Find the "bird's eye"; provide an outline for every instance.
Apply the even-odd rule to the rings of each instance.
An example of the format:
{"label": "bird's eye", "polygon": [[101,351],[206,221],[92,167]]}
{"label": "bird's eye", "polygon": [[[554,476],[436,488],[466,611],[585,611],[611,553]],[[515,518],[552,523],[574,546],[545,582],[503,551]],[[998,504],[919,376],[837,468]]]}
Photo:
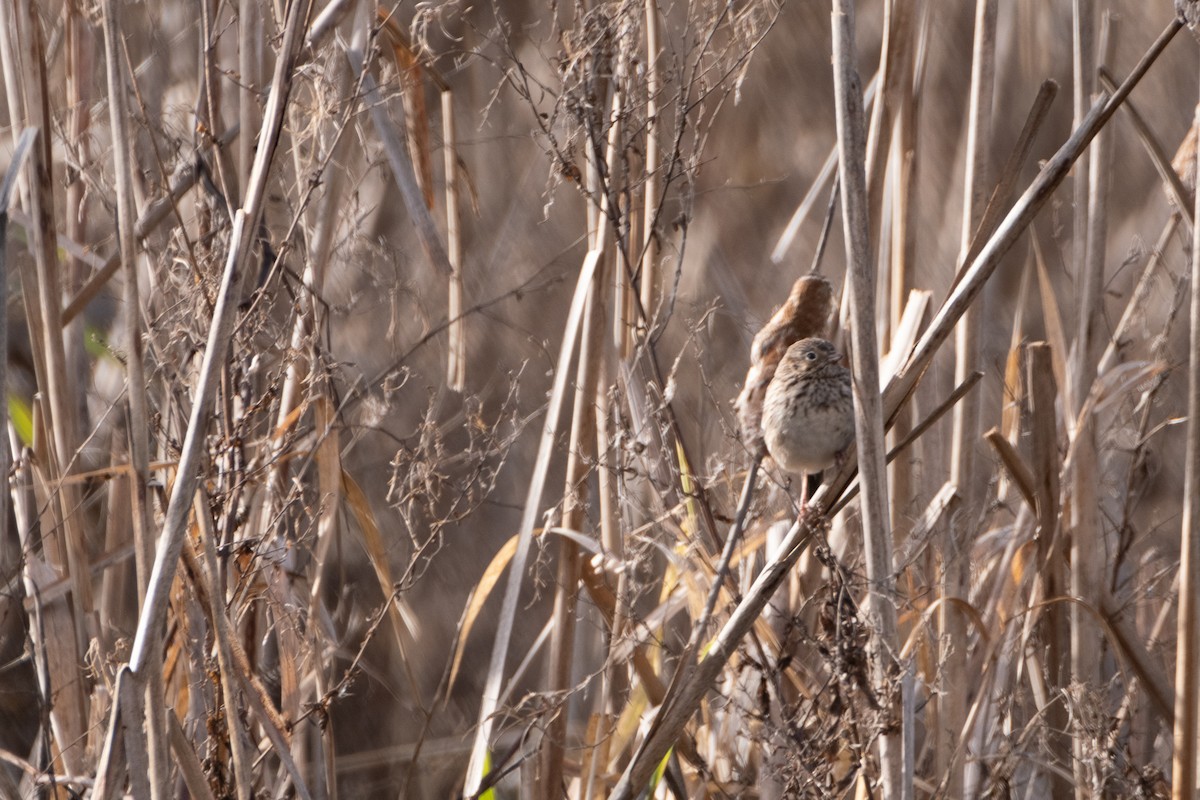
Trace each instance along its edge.
{"label": "bird's eye", "polygon": [[817,359],[817,355],[814,351],[810,351],[806,353],[806,360],[813,361]]}

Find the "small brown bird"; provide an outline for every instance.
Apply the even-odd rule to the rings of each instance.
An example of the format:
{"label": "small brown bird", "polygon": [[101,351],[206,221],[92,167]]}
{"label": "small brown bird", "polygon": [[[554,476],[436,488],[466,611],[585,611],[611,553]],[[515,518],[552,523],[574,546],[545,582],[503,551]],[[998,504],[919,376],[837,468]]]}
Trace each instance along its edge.
{"label": "small brown bird", "polygon": [[[762,427],[766,447],[775,462],[785,471],[798,476],[816,474],[839,461],[854,438],[854,415],[850,372],[840,364],[840,355],[829,341],[817,338],[806,338],[791,345],[781,361],[767,390],[763,406]],[[808,500],[807,484],[801,502]]]}
{"label": "small brown bird", "polygon": [[796,280],[787,299],[755,337],[751,349],[751,364],[742,391],[736,401],[735,406],[740,424],[743,443],[753,456],[764,452],[764,447],[761,422],[766,391],[787,348],[801,339],[826,335],[829,319],[836,309],[832,287],[826,279],[818,275],[806,275]]}

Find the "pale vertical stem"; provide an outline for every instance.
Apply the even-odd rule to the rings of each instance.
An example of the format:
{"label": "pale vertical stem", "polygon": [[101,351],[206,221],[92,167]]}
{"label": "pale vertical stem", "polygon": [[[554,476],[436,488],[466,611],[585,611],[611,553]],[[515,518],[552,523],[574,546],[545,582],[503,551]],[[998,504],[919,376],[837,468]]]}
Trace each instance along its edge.
{"label": "pale vertical stem", "polygon": [[602,187],[604,194],[600,213],[610,217],[608,223],[617,244],[610,249],[615,267],[609,271],[610,281],[616,290],[612,307],[612,333],[614,345],[619,358],[628,358],[632,348],[632,336],[637,317],[635,309],[635,296],[631,280],[630,265],[627,259],[628,247],[622,247],[621,242],[629,243],[628,231],[622,231],[622,223],[629,218],[623,215],[624,209],[614,205],[617,195],[613,184],[619,169],[617,149],[622,131],[623,91],[618,88],[613,91],[613,103],[604,161],[605,175]]}
{"label": "pale vertical stem", "polygon": [[640,266],[640,301],[648,326],[654,317],[657,300],[659,241],[657,231],[658,214],[662,190],[662,178],[659,168],[659,119],[658,94],[660,85],[658,11],[656,0],[645,0],[646,76],[646,129],[643,225],[643,250],[638,262]]}
{"label": "pale vertical stem", "polygon": [[[564,498],[563,527],[576,530],[582,525],[588,463],[595,455],[595,407],[593,402],[598,380],[600,349],[594,339],[602,339],[596,319],[597,294],[603,292],[607,261],[613,248],[607,248],[609,221],[609,191],[601,191],[598,212],[598,225],[593,242],[593,251],[598,253],[598,265],[593,275],[583,314],[570,447],[568,453],[566,494]],[[560,546],[558,581],[554,607],[549,672],[550,692],[561,692],[569,688],[571,657],[574,640],[574,617],[580,579],[579,550],[575,543],[564,539]],[[546,800],[561,796],[563,746],[565,737],[568,705],[549,722],[543,746],[539,790]],[[605,159],[610,166],[613,162],[620,135],[621,92],[614,91]],[[622,304],[623,298],[619,288],[615,303]],[[611,165],[606,174],[612,175]]]}
{"label": "pale vertical stem", "polygon": [[[898,646],[892,558],[892,543],[887,511],[888,501],[882,400],[879,383],[879,356],[875,325],[875,278],[872,269],[865,164],[866,136],[861,82],[855,68],[854,11],[853,0],[835,0],[832,15],[834,70],[843,223],[852,292],[851,306],[856,439],[862,496],[861,509],[869,593],[867,618],[873,634],[870,642],[873,677],[886,720],[897,721],[903,708],[902,687],[894,659]],[[911,796],[903,781],[903,732],[888,727],[878,737],[883,797],[890,799]]]}
{"label": "pale vertical stem", "polygon": [[[69,0],[65,4],[66,21],[65,25],[66,85],[69,141],[75,149],[79,170],[67,184],[65,218],[67,236],[72,241],[82,243],[87,241],[87,221],[86,186],[81,173],[90,163],[89,137],[92,69],[93,65],[93,43],[89,25],[85,24],[84,11],[77,0]],[[87,368],[87,355],[83,347],[84,327],[81,319],[67,328],[65,340],[65,356],[72,371],[81,375]],[[85,265],[80,259],[68,255],[64,290],[71,295],[80,287]],[[75,398],[75,404],[81,416],[86,412],[86,396],[79,392]]]}
{"label": "pale vertical stem", "polygon": [[[599,538],[606,561],[619,564],[624,563],[625,550],[620,519],[617,472],[619,456],[614,449],[611,431],[610,398],[608,393],[610,361],[603,357],[600,361],[596,394],[597,486],[599,514]],[[612,613],[609,622],[609,648],[614,647],[620,642],[626,626],[627,612],[628,570],[620,570],[616,577],[616,587],[613,593]],[[601,708],[609,718],[621,712],[614,705],[614,701],[629,685],[630,665],[614,663],[609,659],[606,670],[605,687],[609,703]],[[610,574],[601,563],[600,569],[591,571],[606,587]],[[603,315],[598,325],[603,328]]]}
{"label": "pale vertical stem", "polygon": [[[959,490],[942,545],[942,597],[967,597],[971,573],[968,552],[984,501],[987,482],[979,473],[978,446],[981,428],[981,392],[974,392],[954,406],[951,451],[951,480]],[[964,184],[964,204],[960,244],[963,261],[983,215],[990,188],[987,176],[987,156],[990,140],[995,62],[995,35],[997,8],[995,0],[977,0],[973,49]],[[939,610],[940,642],[948,644],[940,659],[947,684],[940,695],[937,761],[939,772],[949,769],[948,792],[951,796],[973,796],[974,791],[965,760],[954,756],[965,721],[970,678],[967,669],[967,632],[962,612],[946,603]],[[981,294],[974,305],[965,312],[955,330],[955,382],[960,383],[979,368],[985,296]]]}
{"label": "pale vertical stem", "polygon": [[[124,82],[121,67],[125,63],[121,49],[118,13],[114,0],[104,0],[103,32],[117,199],[119,246],[123,268],[123,297],[126,340],[126,363],[131,465],[131,500],[139,608],[144,604],[153,556],[154,534],[149,510],[147,486],[149,478],[149,419],[143,363],[143,353],[133,182],[133,162]],[[147,729],[152,796],[164,798],[169,794],[168,736],[160,670],[155,669],[147,687]]]}
{"label": "pale vertical stem", "polygon": [[[1082,407],[1095,376],[1107,326],[1103,319],[1104,264],[1106,255],[1107,215],[1107,195],[1109,184],[1109,134],[1102,129],[1097,134],[1089,148],[1086,219],[1086,238],[1082,249],[1084,254],[1084,269],[1076,273],[1082,280],[1076,347],[1076,402]],[[1111,14],[1105,14],[1102,28],[1100,54],[1102,64],[1110,64],[1112,57]],[[1085,232],[1081,229],[1075,235],[1077,239]],[[1093,79],[1088,74],[1087,79],[1090,85]]]}
{"label": "pale vertical stem", "polygon": [[[603,258],[600,267],[594,275],[584,310],[577,366],[571,437],[568,451],[561,526],[569,530],[581,530],[586,519],[587,477],[596,452],[596,423],[594,402],[598,378],[600,352],[604,337],[598,335],[597,319],[603,316],[597,313],[598,298],[603,286]],[[559,542],[559,558],[551,637],[548,691],[553,694],[564,693],[570,688],[577,605],[580,582],[580,546],[571,539],[561,538]],[[563,761],[569,717],[570,697],[564,696],[560,708],[547,724],[542,749],[542,768],[538,784],[541,798],[555,800],[563,795]]]}
{"label": "pale vertical stem", "polygon": [[[1077,273],[1082,284],[1077,311],[1074,369],[1070,376],[1074,416],[1086,403],[1103,343],[1102,332],[1105,327],[1103,297],[1106,221],[1106,169],[1108,132],[1100,130],[1092,142],[1088,159],[1081,159],[1076,168],[1085,167],[1075,183],[1076,223],[1074,235]],[[1071,472],[1070,535],[1070,595],[1099,607],[1104,597],[1105,546],[1098,505],[1100,501],[1097,462],[1099,455],[1094,414],[1086,414],[1076,430]],[[1093,616],[1079,604],[1069,606],[1071,682],[1087,687],[1097,687],[1101,678],[1100,662],[1095,655],[1103,645],[1102,633]],[[1076,25],[1075,86],[1077,110],[1090,102],[1095,79],[1095,56],[1091,46],[1094,27],[1092,4],[1075,2]],[[1073,764],[1075,796],[1081,800],[1095,795],[1099,776],[1094,756],[1081,735],[1075,735]],[[1105,48],[1110,37],[1103,35]]]}
{"label": "pale vertical stem", "polygon": [[[0,3],[0,55],[10,122],[14,139],[20,133],[20,126],[17,122],[26,118],[22,81],[23,68],[19,51],[13,49],[16,39],[16,3]],[[29,181],[19,175],[20,194],[24,194]]]}
{"label": "pale vertical stem", "polygon": [[[910,43],[904,49],[906,57],[898,80],[892,124],[894,129],[891,138],[890,166],[892,201],[892,218],[890,224],[890,265],[888,269],[888,316],[889,342],[903,314],[908,297],[908,265],[913,246],[908,237],[910,219],[913,209],[911,202],[916,151],[915,140],[916,108],[914,82],[914,48]],[[903,462],[891,468],[889,474],[893,499],[890,519],[894,542],[906,541],[910,528],[910,511],[916,486],[911,467],[915,460],[906,456]],[[897,419],[890,434],[895,442],[901,441],[910,430],[911,414],[907,407]],[[916,38],[916,26],[911,26],[902,35]],[[910,2],[908,14],[916,13]]]}
{"label": "pale vertical stem", "polygon": [[[1188,800],[1194,797],[1197,780],[1197,740],[1200,730],[1197,719],[1197,695],[1200,688],[1200,577],[1196,574],[1200,564],[1200,481],[1200,223],[1193,227],[1191,262],[1190,346],[1188,357],[1187,435],[1185,454],[1184,498],[1180,548],[1179,601],[1177,629],[1175,714],[1172,794],[1173,800]],[[1196,210],[1200,220],[1200,192],[1198,192]],[[1197,106],[1196,124],[1200,124],[1200,106]]]}
{"label": "pale vertical stem", "polygon": [[[238,114],[241,132],[256,131],[261,123],[257,95],[261,80],[261,60],[259,56],[262,37],[262,20],[259,10],[260,0],[238,0],[238,65],[239,75],[238,102]],[[253,136],[239,136],[237,144],[237,184],[244,193],[253,160],[255,143]]]}
{"label": "pale vertical stem", "polygon": [[500,619],[494,639],[465,784],[464,793],[470,795],[477,793],[484,777],[485,762],[497,711],[501,700],[501,684],[512,632],[516,609],[547,473],[551,449],[558,430],[559,416],[566,387],[569,364],[575,349],[586,298],[602,253],[590,249],[584,260],[572,299],[561,345],[545,422],[539,444],[537,457],[523,509],[517,548],[510,563]]}
{"label": "pale vertical stem", "polygon": [[[1078,127],[1089,110],[1094,85],[1093,20],[1093,3],[1088,0],[1072,0],[1073,22],[1072,30],[1073,38],[1072,64],[1073,68],[1073,126]],[[1089,165],[1088,159],[1080,159],[1074,166],[1073,198],[1074,204],[1073,229],[1073,272],[1077,275],[1084,275],[1088,264],[1086,231],[1088,227]],[[1078,370],[1071,375],[1067,398],[1071,412],[1076,412],[1084,405],[1087,386],[1080,383],[1085,374]],[[1085,305],[1088,299],[1086,292],[1081,294],[1078,309],[1080,320],[1087,318]]]}
{"label": "pale vertical stem", "polygon": [[447,382],[450,389],[461,393],[465,387],[466,348],[465,343],[465,325],[462,319],[464,305],[463,262],[458,182],[456,125],[452,93],[449,89],[441,91],[441,107],[442,113],[447,242],[447,255],[451,270],[448,303],[448,347]]}
{"label": "pale vertical stem", "polygon": [[118,9],[112,0],[104,0],[103,32],[106,58],[106,71],[116,184],[119,250],[123,268],[123,302],[125,306],[127,389],[130,418],[130,446],[132,473],[131,493],[139,605],[143,604],[153,556],[153,535],[146,488],[149,475],[149,424],[145,386],[135,226],[136,222],[132,181],[133,162],[125,92],[121,66],[124,62],[120,47]]}
{"label": "pale vertical stem", "polygon": [[[600,528],[600,539],[604,553],[619,561],[623,558],[623,543],[618,516],[619,502],[617,498],[617,487],[610,429],[607,361],[601,360],[601,370],[596,391],[597,441],[597,462]],[[618,614],[622,609],[618,601]]]}

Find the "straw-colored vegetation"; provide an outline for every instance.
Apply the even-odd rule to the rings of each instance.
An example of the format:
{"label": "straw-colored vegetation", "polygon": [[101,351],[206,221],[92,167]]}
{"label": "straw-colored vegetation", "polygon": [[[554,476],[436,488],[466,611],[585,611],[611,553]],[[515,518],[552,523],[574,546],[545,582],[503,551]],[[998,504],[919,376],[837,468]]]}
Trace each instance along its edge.
{"label": "straw-colored vegetation", "polygon": [[[1186,27],[1196,2],[1106,2],[854,0],[385,4],[356,0],[0,1],[0,276],[0,375],[9,491],[0,493],[0,797],[131,797],[914,798],[1194,797],[1200,676],[1200,393],[1200,229],[1195,224],[1197,43]],[[840,305],[827,334],[851,355],[858,442],[799,510],[800,485],[772,464],[734,412],[757,334],[801,275],[826,276]],[[761,381],[786,343],[763,334],[749,378]]]}

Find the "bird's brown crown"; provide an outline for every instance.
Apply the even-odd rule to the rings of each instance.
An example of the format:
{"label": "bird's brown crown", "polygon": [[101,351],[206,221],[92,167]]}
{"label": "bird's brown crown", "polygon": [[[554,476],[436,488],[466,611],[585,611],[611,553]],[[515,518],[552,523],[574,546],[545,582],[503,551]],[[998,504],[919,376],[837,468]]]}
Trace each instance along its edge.
{"label": "bird's brown crown", "polygon": [[818,371],[830,365],[840,364],[841,356],[833,345],[824,339],[814,338],[805,338],[791,345],[785,355],[784,362],[797,372],[806,373]]}

